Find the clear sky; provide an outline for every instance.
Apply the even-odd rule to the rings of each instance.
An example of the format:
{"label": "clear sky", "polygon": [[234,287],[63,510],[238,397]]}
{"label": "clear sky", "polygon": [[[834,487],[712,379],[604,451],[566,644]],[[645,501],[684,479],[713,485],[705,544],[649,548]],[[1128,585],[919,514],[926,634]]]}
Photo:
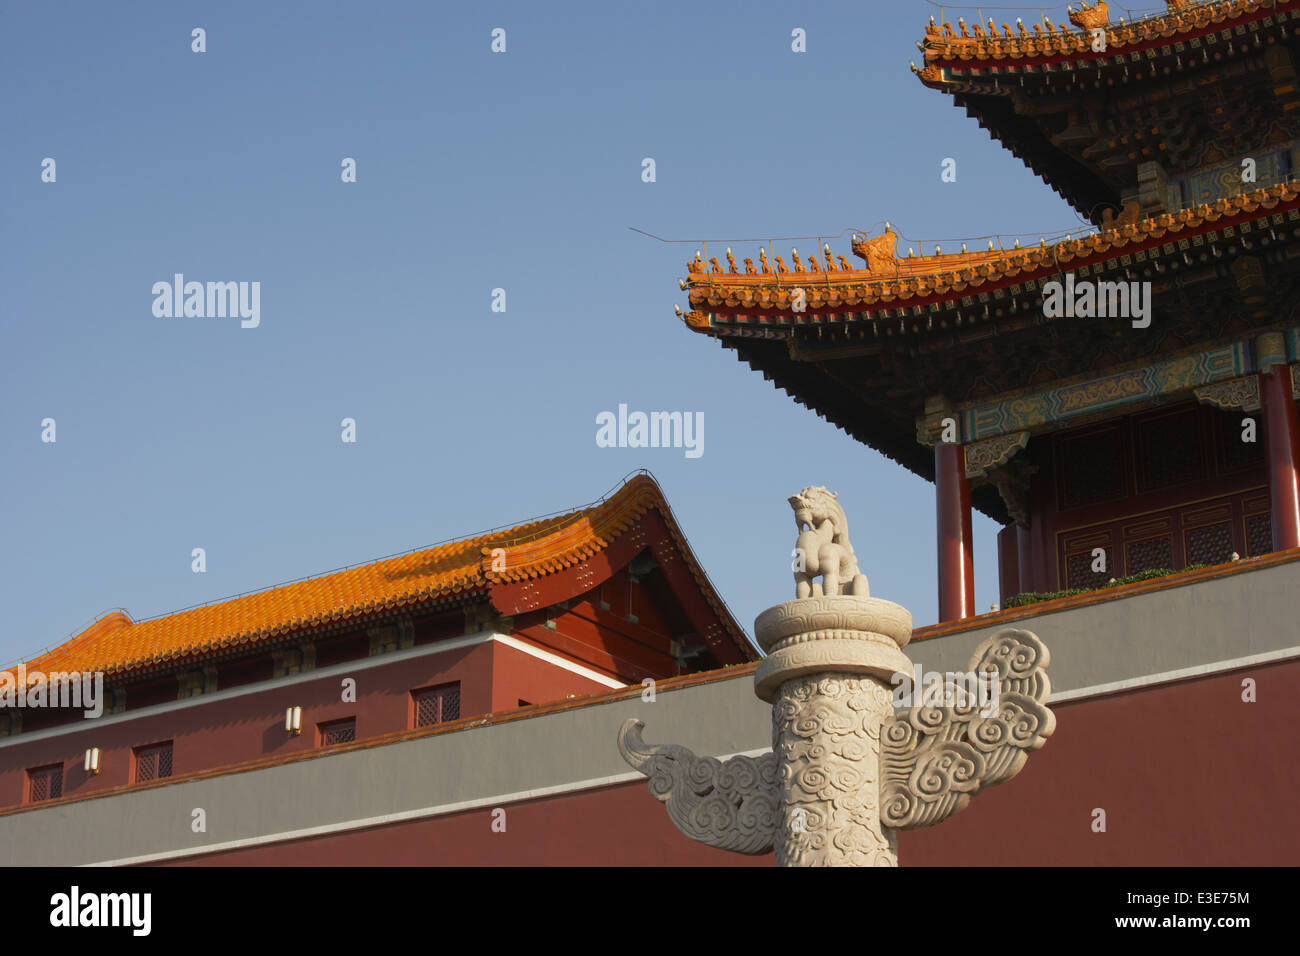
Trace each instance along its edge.
{"label": "clear sky", "polygon": [[[4,3],[0,39],[4,141],[0,151],[0,596],[4,609],[0,659],[9,663],[61,642],[112,606],[140,619],[584,504],[642,466],[657,477],[696,553],[745,629],[765,607],[794,596],[788,562],[795,531],[786,497],[811,483],[838,490],[872,594],[905,604],[919,627],[937,618],[933,487],[818,418],[672,313],[695,241],[823,235],[846,257],[850,230],[877,232],[888,219],[907,243],[1002,234],[1053,235],[1081,224],[1075,212],[941,94],[924,88],[907,67],[934,6],[921,0],[821,3],[221,3]],[[243,329],[238,318],[156,318],[152,286],[178,273],[197,281],[260,281],[260,325]],[[597,447],[596,415],[618,408],[704,413],[704,451]],[[995,525],[975,516],[978,609],[996,600]],[[945,157],[957,159],[957,182],[939,181]],[[341,441],[341,419],[356,420],[356,443]],[[341,182],[343,158],[356,159],[356,183]],[[492,29],[506,30],[506,53],[491,52]],[[206,573],[191,572],[192,549],[206,550]],[[191,51],[193,28],[206,30],[206,53]],[[791,51],[793,29],[806,30],[806,53]],[[494,288],[506,289],[506,312],[491,311]],[[56,442],[41,442],[44,418],[56,420]],[[44,158],[55,159],[56,182],[41,182]],[[641,180],[645,157],[655,159],[656,182]],[[628,228],[689,241],[664,245]],[[733,241],[739,255],[756,255],[757,243]]]}

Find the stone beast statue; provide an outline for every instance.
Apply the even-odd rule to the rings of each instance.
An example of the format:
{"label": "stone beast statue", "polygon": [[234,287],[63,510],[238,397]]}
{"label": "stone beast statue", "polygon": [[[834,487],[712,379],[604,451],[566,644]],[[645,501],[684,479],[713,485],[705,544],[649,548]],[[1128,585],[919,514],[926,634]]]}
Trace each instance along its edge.
{"label": "stone beast statue", "polygon": [[[788,500],[794,512],[799,533],[795,547],[793,567],[796,586],[796,597],[851,595],[869,597],[868,579],[860,572],[849,537],[845,513],[837,501],[837,495],[823,487],[808,487]],[[813,580],[820,575],[821,582]]]}

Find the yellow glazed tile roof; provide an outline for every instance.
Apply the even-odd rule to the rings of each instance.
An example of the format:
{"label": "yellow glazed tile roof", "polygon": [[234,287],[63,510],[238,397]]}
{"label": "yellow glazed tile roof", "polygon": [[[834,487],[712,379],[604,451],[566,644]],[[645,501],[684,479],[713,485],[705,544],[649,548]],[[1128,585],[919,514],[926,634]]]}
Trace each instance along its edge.
{"label": "yellow glazed tile roof", "polygon": [[[1296,0],[1211,0],[1207,2],[1173,0],[1166,12],[1129,23],[1118,23],[1122,10],[1110,11],[1106,2],[1100,1],[1067,15],[1076,29],[1065,23],[1034,24],[1028,28],[1022,23],[997,25],[991,18],[986,25],[959,23],[955,30],[951,23],[936,24],[932,17],[923,42],[924,66],[916,71],[926,85],[943,86],[943,67],[985,63],[1023,64],[1027,66],[1060,60],[1109,62],[1148,49],[1164,47],[1214,32],[1228,31],[1291,6]],[[1094,29],[1105,29],[1105,46],[1095,42]]]}
{"label": "yellow glazed tile roof", "polygon": [[1179,211],[1136,221],[1120,220],[1089,235],[1034,247],[898,258],[894,252],[897,237],[891,230],[873,239],[854,238],[853,251],[866,262],[866,268],[851,268],[842,255],[837,266],[827,246],[823,258],[793,256],[789,267],[779,255],[773,269],[763,250],[760,270],[748,258],[738,267],[729,252],[725,269],[713,256],[707,265],[701,255],[687,263],[691,312],[682,314],[687,326],[702,332],[711,329],[709,313],[716,310],[769,316],[787,321],[802,317],[793,308],[796,295],[803,293],[805,318],[817,312],[855,307],[888,307],[939,300],[1075,268],[1078,264],[1121,256],[1148,245],[1168,243],[1216,229],[1223,220],[1282,211],[1300,204],[1300,183],[1280,183]]}
{"label": "yellow glazed tile roof", "polygon": [[[29,671],[120,672],[264,640],[316,626],[361,617],[397,607],[484,591],[496,583],[541,577],[583,561],[606,546],[652,508],[660,511],[684,551],[690,555],[659,487],[650,475],[638,474],[601,502],[569,513],[395,557],[136,623],[120,610],[104,616],[64,644],[24,663]],[[731,618],[692,558],[689,562],[711,605],[729,622]]]}

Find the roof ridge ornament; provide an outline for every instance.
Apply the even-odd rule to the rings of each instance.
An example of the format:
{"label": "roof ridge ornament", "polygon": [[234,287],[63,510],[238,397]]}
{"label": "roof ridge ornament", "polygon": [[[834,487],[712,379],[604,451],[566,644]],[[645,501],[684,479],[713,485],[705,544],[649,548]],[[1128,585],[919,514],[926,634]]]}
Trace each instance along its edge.
{"label": "roof ridge ornament", "polygon": [[1091,6],[1083,4],[1077,12],[1072,6],[1067,7],[1068,17],[1071,23],[1083,30],[1105,29],[1109,24],[1109,10],[1106,0],[1098,0]]}
{"label": "roof ridge ornament", "polygon": [[896,270],[898,261],[895,252],[897,234],[892,231],[891,225],[887,220],[883,235],[869,240],[858,234],[854,234],[851,241],[851,247],[854,254],[863,259],[869,272],[892,272]]}

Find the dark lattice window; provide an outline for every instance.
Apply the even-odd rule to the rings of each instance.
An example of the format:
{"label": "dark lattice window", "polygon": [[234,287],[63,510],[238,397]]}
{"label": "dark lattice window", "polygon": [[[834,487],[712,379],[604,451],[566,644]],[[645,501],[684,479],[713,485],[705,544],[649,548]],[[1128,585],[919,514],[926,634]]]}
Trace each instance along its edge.
{"label": "dark lattice window", "polygon": [[1094,588],[1105,584],[1112,575],[1109,570],[1105,573],[1097,573],[1092,570],[1092,566],[1095,559],[1090,551],[1082,551],[1067,556],[1067,588]]}
{"label": "dark lattice window", "polygon": [[1126,561],[1125,574],[1132,574],[1151,569],[1173,569],[1172,540],[1169,536],[1126,543]]}
{"label": "dark lattice window", "polygon": [[1181,413],[1165,415],[1138,423],[1136,430],[1140,481],[1139,491],[1149,491],[1194,481],[1205,476],[1200,439],[1198,431],[1196,409]]}
{"label": "dark lattice window", "polygon": [[320,746],[325,747],[354,741],[356,737],[356,721],[355,717],[319,724]]}
{"label": "dark lattice window", "polygon": [[450,684],[415,692],[415,727],[422,727],[460,719],[460,683]]}
{"label": "dark lattice window", "polygon": [[1232,553],[1231,525],[1225,522],[1193,529],[1186,532],[1187,563],[1211,565],[1229,561]]}
{"label": "dark lattice window", "polygon": [[28,770],[30,802],[35,802],[56,799],[62,796],[63,771],[62,763]]}
{"label": "dark lattice window", "polygon": [[[1218,414],[1219,438],[1223,471],[1232,472],[1262,466],[1264,462],[1262,419],[1259,413],[1231,412],[1222,412]],[[1242,441],[1244,429],[1242,423],[1245,418],[1252,418],[1256,424],[1255,434],[1256,442]]]}
{"label": "dark lattice window", "polygon": [[1062,508],[1071,509],[1116,499],[1124,495],[1120,433],[1118,427],[1083,435],[1064,437],[1060,442],[1061,486],[1063,490]]}
{"label": "dark lattice window", "polygon": [[1253,557],[1272,552],[1272,531],[1271,518],[1268,513],[1247,516],[1245,520],[1247,556]]}
{"label": "dark lattice window", "polygon": [[173,747],[172,742],[168,742],[137,748],[135,752],[136,770],[135,778],[136,782],[143,782],[172,776],[172,761]]}

